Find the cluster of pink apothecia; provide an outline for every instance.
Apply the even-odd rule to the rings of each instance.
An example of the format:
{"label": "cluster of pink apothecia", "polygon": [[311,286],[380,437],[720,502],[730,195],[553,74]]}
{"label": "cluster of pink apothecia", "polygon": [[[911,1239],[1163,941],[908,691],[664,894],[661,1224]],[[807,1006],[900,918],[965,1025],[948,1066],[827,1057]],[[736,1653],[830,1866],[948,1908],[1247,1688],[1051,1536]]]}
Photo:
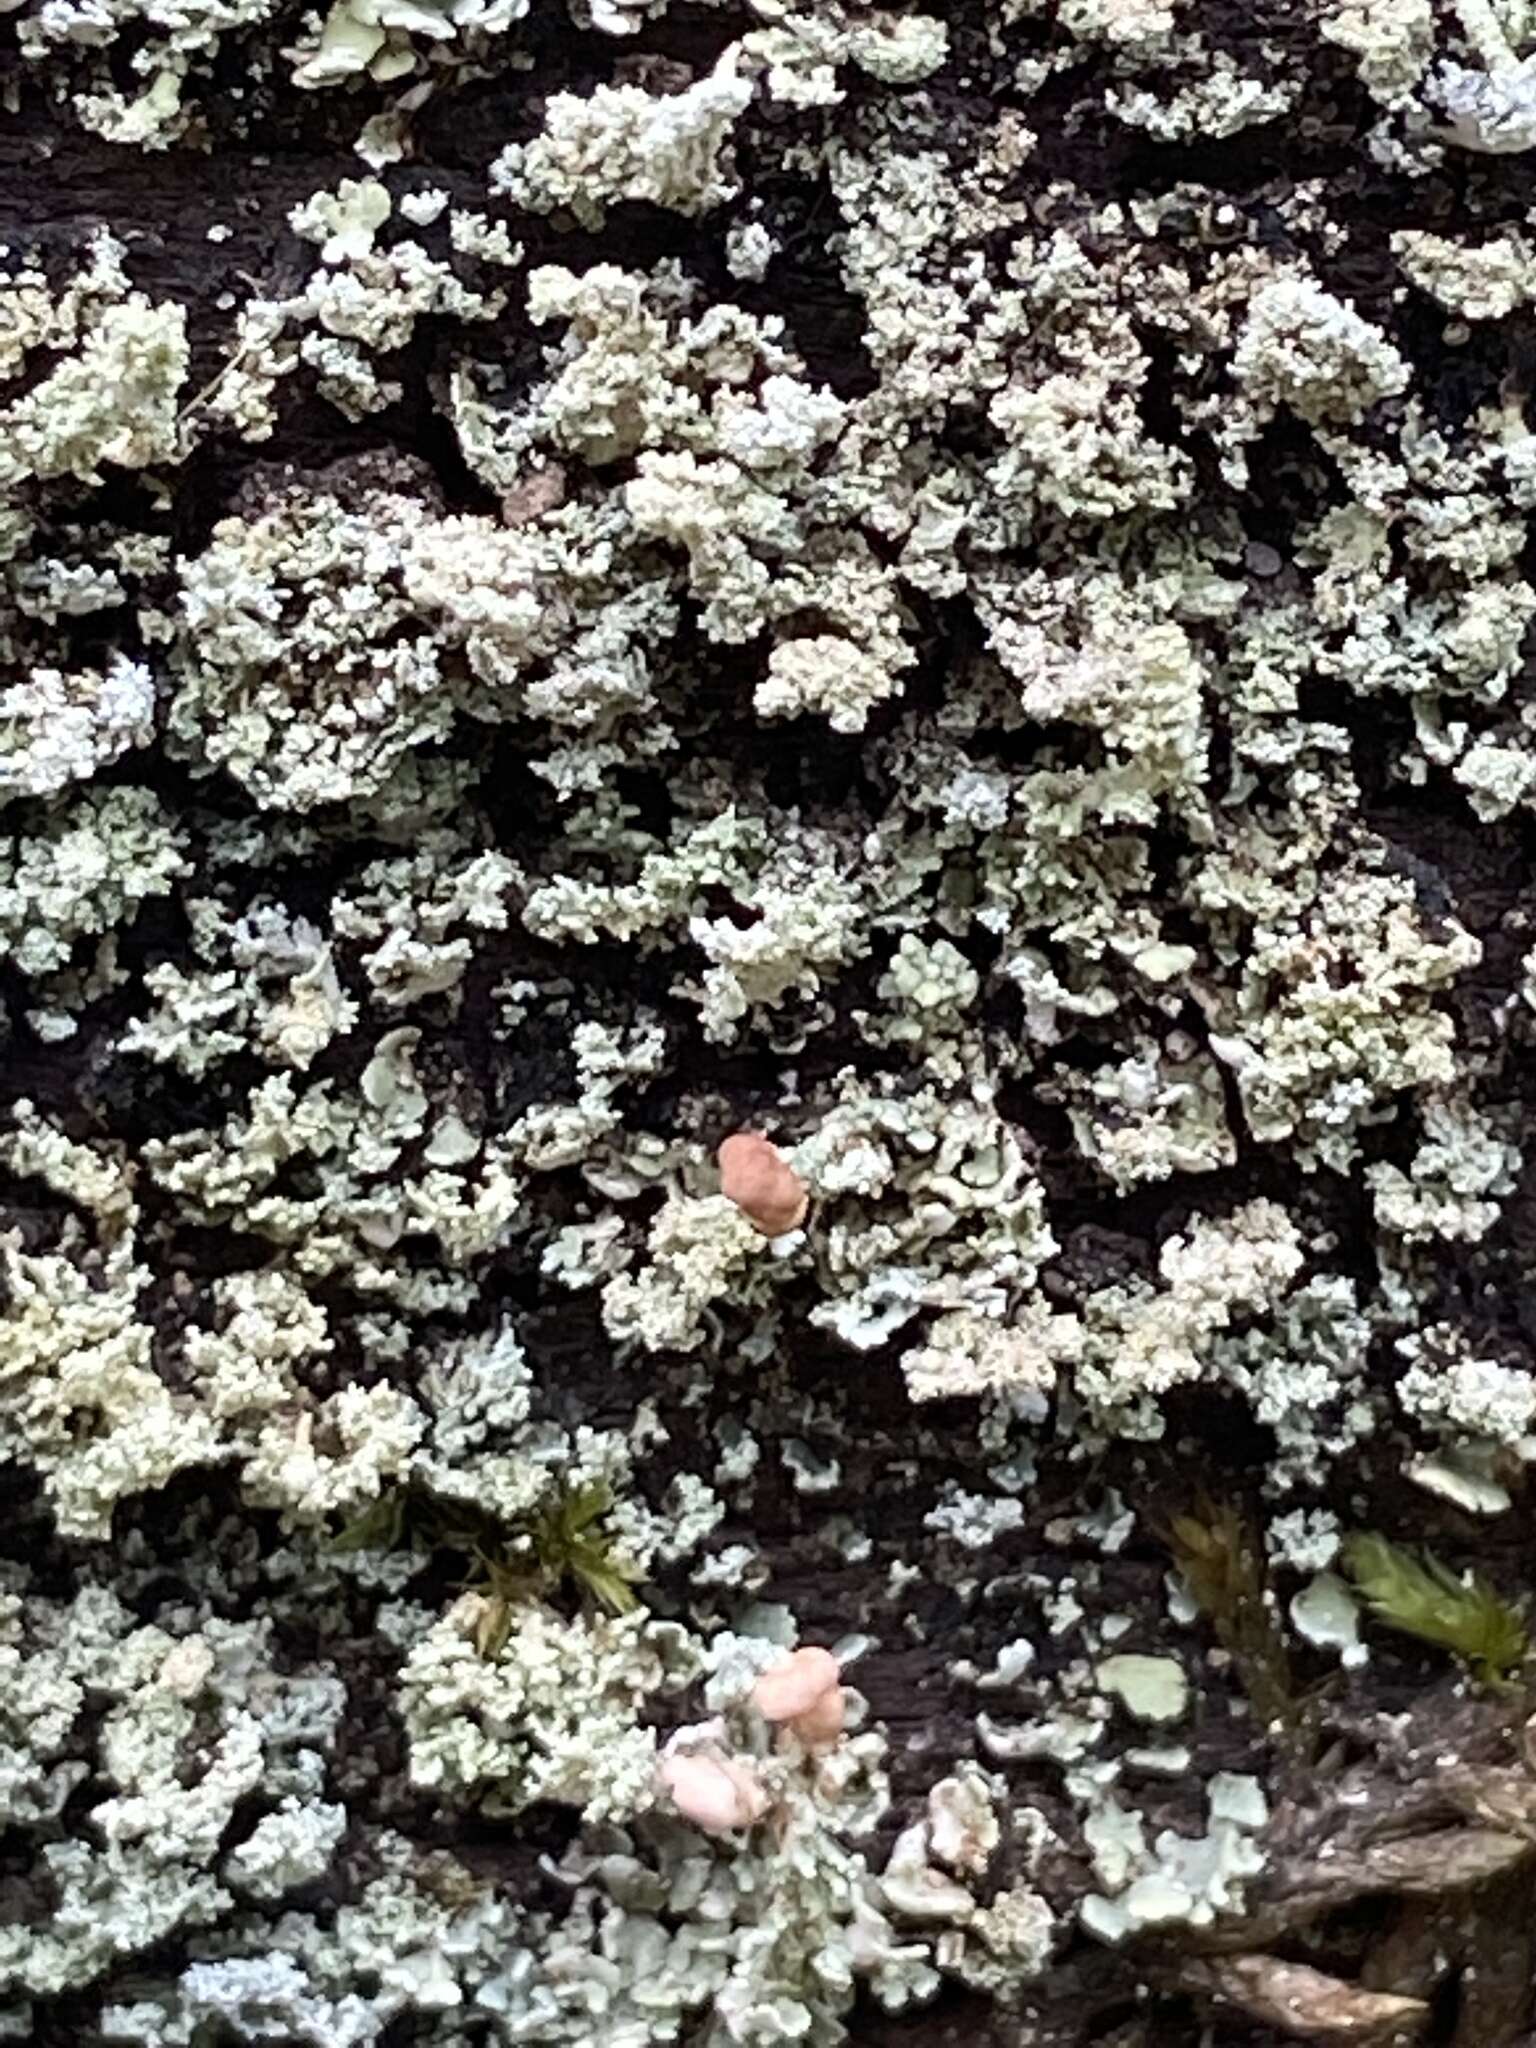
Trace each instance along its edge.
{"label": "cluster of pink apothecia", "polygon": [[[769,1796],[753,1763],[728,1751],[719,1722],[677,1730],[659,1761],[659,1778],[678,1813],[707,1833],[725,1833],[754,1825],[768,1810]],[[807,1647],[796,1650],[758,1676],[750,1698],[761,1719],[785,1732],[809,1754],[833,1747],[843,1729],[846,1709],[838,1662],[825,1648]],[[717,1152],[722,1192],[765,1237],[782,1236],[800,1227],[810,1206],[806,1185],[771,1141],[756,1132],[737,1132],[723,1141]]]}
{"label": "cluster of pink apothecia", "polygon": [[[707,1833],[725,1833],[752,1826],[768,1811],[769,1796],[752,1761],[733,1754],[723,1744],[719,1723],[676,1731],[658,1765],[661,1782],[678,1813]],[[845,1723],[845,1700],[837,1659],[825,1648],[804,1646],[760,1674],[752,1690],[751,1703],[759,1715],[810,1754],[834,1747]]]}

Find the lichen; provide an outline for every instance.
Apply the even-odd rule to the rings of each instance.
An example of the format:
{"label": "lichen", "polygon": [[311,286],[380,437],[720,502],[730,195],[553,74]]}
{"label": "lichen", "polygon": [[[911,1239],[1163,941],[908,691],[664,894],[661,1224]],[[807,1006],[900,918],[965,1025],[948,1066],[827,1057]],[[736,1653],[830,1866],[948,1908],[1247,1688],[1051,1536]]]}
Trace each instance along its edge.
{"label": "lichen", "polygon": [[547,104],[544,129],[534,143],[509,147],[491,166],[491,186],[531,212],[546,213],[562,209],[589,230],[603,226],[605,205],[627,200],[645,200],[691,216],[706,211],[734,196],[737,188],[722,171],[718,158],[735,121],[751,100],[751,83],[739,76],[734,52],[726,52],[709,75],[671,94],[655,96],[637,87],[600,87],[590,98],[558,93]]}
{"label": "lichen", "polygon": [[[1536,280],[1522,158],[1536,143],[1536,16],[1513,0],[1306,0],[1236,12],[1177,0],[959,0],[948,10],[665,0],[21,0],[10,94],[28,195],[0,261],[0,1538],[0,2036],[187,2048],[218,2041],[619,2048],[856,2040],[954,1987],[1007,2008],[975,2022],[1069,2043],[1332,2011],[1523,2038],[1478,1879],[1456,1903],[1333,1913],[1408,1880],[1400,1829],[1425,1821],[1431,1862],[1527,1856],[1530,1776],[1497,1689],[1525,1657],[1505,1551],[1536,1454],[1527,1132],[1536,964],[1524,863],[1536,790],[1527,333]],[[1295,1956],[1316,1942],[1412,1998],[1336,1986]]]}

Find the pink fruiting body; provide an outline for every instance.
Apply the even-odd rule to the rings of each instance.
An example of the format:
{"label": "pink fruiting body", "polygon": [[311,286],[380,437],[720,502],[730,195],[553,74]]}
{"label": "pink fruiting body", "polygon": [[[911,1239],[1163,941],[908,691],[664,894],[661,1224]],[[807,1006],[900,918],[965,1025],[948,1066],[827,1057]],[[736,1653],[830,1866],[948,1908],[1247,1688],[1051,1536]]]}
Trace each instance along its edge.
{"label": "pink fruiting body", "polygon": [[660,1778],[680,1814],[706,1833],[724,1833],[750,1826],[766,1811],[767,1797],[748,1766],[732,1758],[705,1754],[665,1754],[657,1764]]}
{"label": "pink fruiting body", "polygon": [[845,1695],[841,1686],[836,1686],[821,1695],[812,1706],[786,1724],[803,1745],[810,1750],[829,1749],[835,1745],[844,1728],[846,1713]]}
{"label": "pink fruiting body", "polygon": [[771,1237],[781,1236],[799,1227],[808,1211],[809,1195],[804,1182],[770,1140],[756,1132],[738,1132],[726,1138],[716,1152],[723,1193],[762,1234]]}
{"label": "pink fruiting body", "polygon": [[840,1672],[837,1660],[824,1648],[809,1646],[793,1651],[786,1659],[761,1674],[754,1685],[753,1701],[764,1718],[772,1723],[798,1723],[808,1716],[820,1711],[822,1727],[830,1723],[832,1708],[823,1703],[835,1698],[838,1728],[842,1718]]}

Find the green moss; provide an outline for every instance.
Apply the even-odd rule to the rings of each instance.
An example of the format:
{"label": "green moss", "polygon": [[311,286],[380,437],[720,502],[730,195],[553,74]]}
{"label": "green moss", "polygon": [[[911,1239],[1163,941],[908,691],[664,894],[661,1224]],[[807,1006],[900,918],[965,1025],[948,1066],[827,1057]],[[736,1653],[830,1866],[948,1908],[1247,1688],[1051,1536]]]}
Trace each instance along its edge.
{"label": "green moss", "polygon": [[1505,1686],[1530,1654],[1529,1634],[1520,1607],[1504,1599],[1490,1583],[1475,1572],[1464,1579],[1427,1552],[1417,1555],[1376,1533],[1362,1532],[1347,1539],[1343,1552],[1346,1567],[1374,1616],[1390,1628],[1452,1652],[1479,1683],[1495,1688]]}
{"label": "green moss", "polygon": [[484,1594],[488,1603],[476,1633],[477,1646],[486,1657],[494,1656],[507,1639],[517,1605],[531,1598],[546,1597],[572,1581],[582,1597],[618,1615],[632,1611],[638,1603],[633,1587],[640,1574],[616,1551],[600,1525],[613,1506],[612,1490],[600,1483],[560,1493],[525,1522],[510,1528],[462,1503],[442,1501],[419,1487],[398,1488],[383,1495],[341,1531],[335,1547],[344,1551],[412,1547],[461,1551],[471,1559],[465,1585]]}
{"label": "green moss", "polygon": [[1298,1695],[1293,1682],[1288,1647],[1268,1591],[1262,1544],[1259,1534],[1231,1505],[1202,1502],[1195,1512],[1174,1517],[1167,1531],[1167,1542],[1193,1599],[1228,1654],[1257,1716],[1297,1752],[1308,1753],[1313,1745],[1313,1703]]}

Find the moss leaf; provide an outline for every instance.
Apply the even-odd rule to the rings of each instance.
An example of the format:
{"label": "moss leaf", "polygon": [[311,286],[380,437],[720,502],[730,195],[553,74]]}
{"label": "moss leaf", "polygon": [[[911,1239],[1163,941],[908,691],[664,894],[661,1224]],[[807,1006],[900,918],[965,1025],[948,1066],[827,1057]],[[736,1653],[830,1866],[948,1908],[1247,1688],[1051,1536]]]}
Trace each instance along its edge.
{"label": "moss leaf", "polygon": [[1529,1655],[1529,1637],[1522,1613],[1477,1573],[1464,1580],[1428,1553],[1416,1554],[1378,1534],[1365,1532],[1349,1538],[1344,1547],[1345,1564],[1374,1616],[1389,1627],[1451,1652],[1484,1684],[1505,1683]]}

